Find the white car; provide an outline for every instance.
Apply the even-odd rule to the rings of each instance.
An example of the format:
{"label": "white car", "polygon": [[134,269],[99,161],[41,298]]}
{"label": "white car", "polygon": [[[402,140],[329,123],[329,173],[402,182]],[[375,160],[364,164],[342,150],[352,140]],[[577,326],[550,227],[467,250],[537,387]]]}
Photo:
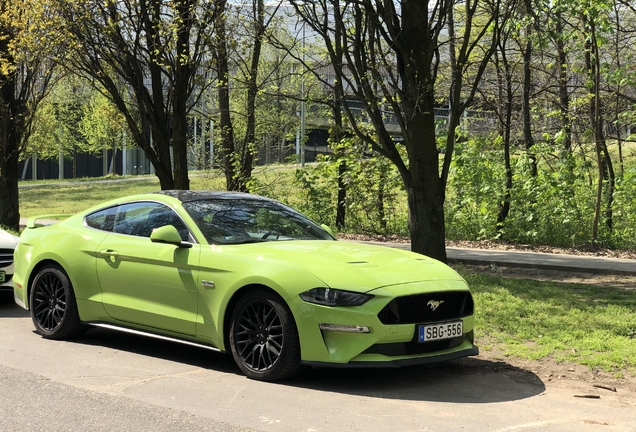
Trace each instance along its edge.
{"label": "white car", "polygon": [[12,278],[14,271],[14,251],[18,242],[18,237],[15,236],[5,231],[0,230],[0,291],[9,290],[13,290]]}

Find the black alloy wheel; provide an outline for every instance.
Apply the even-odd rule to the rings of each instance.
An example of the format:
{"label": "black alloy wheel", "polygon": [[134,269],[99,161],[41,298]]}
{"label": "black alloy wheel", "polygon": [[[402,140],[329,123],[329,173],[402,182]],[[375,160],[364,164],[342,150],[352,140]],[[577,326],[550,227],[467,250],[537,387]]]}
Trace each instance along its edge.
{"label": "black alloy wheel", "polygon": [[48,265],[39,270],[33,282],[30,297],[31,316],[37,333],[46,338],[55,339],[66,339],[80,334],[84,329],[80,321],[75,298],[69,278],[59,266],[53,265]]}
{"label": "black alloy wheel", "polygon": [[272,293],[260,290],[251,292],[244,296],[237,305],[232,316],[230,331],[230,344],[233,356],[239,367],[249,378],[267,381],[275,381],[288,378],[300,371],[300,346],[296,326],[291,313],[283,301]]}

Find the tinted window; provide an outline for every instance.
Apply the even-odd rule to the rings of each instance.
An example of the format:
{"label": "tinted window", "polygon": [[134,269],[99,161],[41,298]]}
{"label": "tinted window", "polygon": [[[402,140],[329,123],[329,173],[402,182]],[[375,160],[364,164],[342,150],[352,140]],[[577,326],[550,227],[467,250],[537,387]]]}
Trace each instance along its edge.
{"label": "tinted window", "polygon": [[112,208],[105,209],[91,214],[85,217],[85,221],[87,226],[98,229],[108,231],[112,231],[115,218],[116,208],[112,206]]}
{"label": "tinted window", "polygon": [[235,244],[268,241],[293,240],[297,239],[308,240],[334,240],[331,236],[318,225],[300,213],[278,202],[252,199],[209,199],[188,202],[184,202],[183,206],[204,234],[209,243],[224,244]]}
{"label": "tinted window", "polygon": [[159,203],[142,202],[140,203],[132,203],[119,206],[115,215],[113,231],[117,233],[143,237],[149,237],[153,229],[167,225],[173,225],[179,232],[183,241],[189,241],[189,231],[184,223],[178,215],[171,209]]}

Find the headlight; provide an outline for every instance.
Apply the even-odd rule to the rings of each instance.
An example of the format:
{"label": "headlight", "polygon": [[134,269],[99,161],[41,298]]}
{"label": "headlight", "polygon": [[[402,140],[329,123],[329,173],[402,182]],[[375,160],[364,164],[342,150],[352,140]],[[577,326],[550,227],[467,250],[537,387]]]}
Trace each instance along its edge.
{"label": "headlight", "polygon": [[373,297],[372,295],[328,288],[315,288],[300,294],[300,297],[306,302],[330,306],[359,306],[365,303]]}

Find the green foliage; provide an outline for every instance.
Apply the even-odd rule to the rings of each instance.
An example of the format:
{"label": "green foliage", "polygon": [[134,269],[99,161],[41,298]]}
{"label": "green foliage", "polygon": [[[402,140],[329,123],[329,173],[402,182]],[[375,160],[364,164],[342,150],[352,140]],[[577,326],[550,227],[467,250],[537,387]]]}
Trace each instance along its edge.
{"label": "green foliage", "polygon": [[87,83],[75,77],[70,76],[58,82],[47,99],[43,102],[37,115],[37,125],[36,132],[30,141],[33,148],[44,158],[57,157],[61,149],[67,156],[89,151],[90,147],[80,130],[81,125],[86,109],[86,102],[90,97],[91,91]]}
{"label": "green foliage", "polygon": [[495,229],[499,204],[503,198],[505,179],[503,160],[503,150],[499,148],[500,142],[495,138],[491,139],[479,137],[456,143],[455,156],[449,175],[446,209],[446,233],[448,238],[455,239],[469,239],[477,240],[494,238],[497,234]]}
{"label": "green foliage", "polygon": [[302,169],[297,169],[294,181],[300,188],[300,201],[297,208],[319,223],[331,224],[335,220],[336,208],[336,197],[337,190],[333,185],[337,184],[336,175],[337,168],[336,164],[327,160],[319,162],[314,166],[307,166]]}
{"label": "green foliage", "polygon": [[[511,242],[531,244],[543,244],[568,247],[590,243],[595,199],[596,170],[584,155],[556,151],[554,147],[540,142],[533,147],[533,152],[539,163],[538,175],[533,178],[529,154],[524,151],[517,152],[512,158],[513,182],[510,203],[510,211],[501,231],[497,231],[496,222],[505,191],[505,169],[503,163],[503,151],[498,140],[477,137],[459,143],[449,178],[446,206],[447,237],[451,239],[466,240],[499,239]],[[605,246],[630,249],[636,247],[635,225],[636,199],[636,167],[626,170],[623,178],[617,178],[614,200],[613,231],[604,224],[600,227],[599,240]]]}
{"label": "green foliage", "polygon": [[40,104],[35,117],[34,130],[29,140],[29,153],[35,151],[43,159],[58,157],[61,150],[68,159],[79,153],[98,153],[105,149],[121,148],[124,144],[127,127],[121,114],[110,101],[94,89],[85,81],[73,76],[61,78],[56,84],[48,97]]}
{"label": "green foliage", "polygon": [[319,222],[334,225],[336,215],[339,169],[342,163],[346,168],[342,179],[347,191],[345,203],[346,211],[345,231],[372,234],[408,234],[403,191],[401,189],[401,180],[396,168],[388,160],[374,152],[367,152],[357,139],[346,138],[333,145],[334,155],[323,159],[314,166],[310,166],[297,170],[295,180],[300,188],[302,198],[298,207]]}
{"label": "green foliage", "polygon": [[[446,203],[446,218],[447,238],[461,240],[499,239],[509,242],[563,246],[578,246],[590,243],[595,192],[595,166],[582,155],[556,153],[550,146],[537,144],[535,152],[540,168],[536,177],[532,177],[529,157],[525,151],[518,151],[513,158],[513,183],[510,212],[499,233],[496,228],[499,206],[504,198],[505,174],[503,168],[501,143],[496,139],[475,138],[458,143],[456,157],[450,173]],[[382,158],[374,154],[358,157],[364,153],[353,140],[344,140],[337,148],[339,158],[333,155],[301,168],[296,165],[271,165],[257,168],[248,185],[250,191],[279,200],[302,211],[318,222],[334,226],[336,211],[338,167],[343,160],[348,164],[344,179],[348,191],[346,203],[347,214],[345,231],[352,233],[408,235],[406,199],[398,173]],[[123,185],[114,182],[113,188],[95,185],[83,193],[83,187],[66,192],[64,187],[40,188],[25,188],[21,190],[21,212],[23,216],[45,212],[76,212],[106,199],[129,193],[120,189]],[[630,162],[616,184],[612,232],[603,223],[599,238],[605,246],[620,249],[636,249],[636,165]],[[224,177],[220,171],[213,170],[192,177],[191,189],[223,189]],[[143,191],[159,189],[148,182],[143,184]],[[107,195],[100,195],[99,188],[104,188]],[[49,200],[54,193],[56,197],[53,203]]]}
{"label": "green foliage", "polygon": [[109,100],[100,93],[94,91],[86,107],[79,125],[79,130],[86,141],[91,152],[96,152],[106,149],[111,149],[122,148],[126,143],[126,129],[125,120],[123,116]]}
{"label": "green foliage", "polygon": [[625,171],[623,177],[617,179],[614,197],[614,227],[611,239],[613,245],[618,248],[635,248],[636,238],[636,166],[632,166]]}
{"label": "green foliage", "polygon": [[[594,191],[581,175],[585,170],[573,155],[554,159],[553,166],[545,165],[545,169],[539,170],[537,177],[530,176],[530,163],[527,157],[518,157],[516,167],[516,171],[513,181],[513,198],[511,204],[512,209],[509,219],[505,222],[504,239],[514,242],[548,244],[560,246],[570,246],[583,244],[591,240],[591,222],[593,214]],[[552,157],[550,148],[538,145],[535,151],[540,159],[547,160]]]}

